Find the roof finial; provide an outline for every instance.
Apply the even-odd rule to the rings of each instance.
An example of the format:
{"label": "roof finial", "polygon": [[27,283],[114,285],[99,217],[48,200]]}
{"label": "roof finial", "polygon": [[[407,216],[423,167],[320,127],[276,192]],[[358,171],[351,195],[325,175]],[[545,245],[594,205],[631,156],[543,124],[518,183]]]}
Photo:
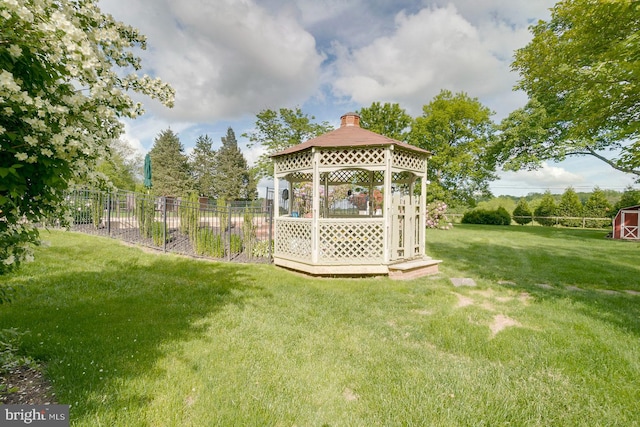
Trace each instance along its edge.
{"label": "roof finial", "polygon": [[353,112],[349,112],[341,116],[341,127],[349,126],[353,126],[360,127],[360,117],[357,113]]}

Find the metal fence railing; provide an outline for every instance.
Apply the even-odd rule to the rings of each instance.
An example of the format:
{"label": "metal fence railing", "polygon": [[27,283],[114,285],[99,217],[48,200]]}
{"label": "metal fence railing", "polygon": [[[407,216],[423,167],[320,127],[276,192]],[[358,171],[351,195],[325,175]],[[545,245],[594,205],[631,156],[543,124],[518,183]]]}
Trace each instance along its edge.
{"label": "metal fence railing", "polygon": [[77,189],[67,193],[65,199],[71,214],[70,228],[75,231],[115,238],[128,242],[164,251],[199,257],[240,262],[271,262],[273,246],[273,208],[270,200],[242,203],[231,203],[219,206],[205,198],[184,199],[121,191],[109,192],[87,189]]}

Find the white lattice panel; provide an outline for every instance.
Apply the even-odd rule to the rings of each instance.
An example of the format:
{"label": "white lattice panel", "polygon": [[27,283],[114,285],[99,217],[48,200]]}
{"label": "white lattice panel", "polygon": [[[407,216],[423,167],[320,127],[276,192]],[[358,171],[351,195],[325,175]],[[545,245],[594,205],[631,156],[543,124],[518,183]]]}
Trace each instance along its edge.
{"label": "white lattice panel", "polygon": [[280,219],[276,219],[276,235],[274,251],[276,256],[287,258],[294,258],[309,261],[311,260],[311,220],[301,219],[292,220]]}
{"label": "white lattice panel", "polygon": [[275,164],[276,173],[285,173],[291,171],[296,171],[308,169],[312,168],[312,153],[309,151],[303,151],[284,156],[278,157]]}
{"label": "white lattice panel", "polygon": [[426,167],[426,159],[424,155],[403,150],[398,150],[393,152],[393,159],[392,164],[394,168],[409,170],[420,172],[424,172]]}
{"label": "white lattice panel", "polygon": [[324,150],[320,152],[320,165],[323,166],[380,166],[384,165],[384,157],[385,149],[382,147],[372,147],[368,148],[354,148],[346,149]]}
{"label": "white lattice panel", "polygon": [[384,227],[382,221],[369,221],[363,222],[330,220],[320,222],[319,236],[320,262],[324,263],[347,264],[351,263],[355,264],[374,263],[382,262],[383,257]]}

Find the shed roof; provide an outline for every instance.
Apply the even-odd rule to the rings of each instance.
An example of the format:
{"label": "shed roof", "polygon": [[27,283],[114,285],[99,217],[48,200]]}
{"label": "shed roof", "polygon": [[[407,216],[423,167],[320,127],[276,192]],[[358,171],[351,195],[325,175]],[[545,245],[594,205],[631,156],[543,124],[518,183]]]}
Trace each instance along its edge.
{"label": "shed roof", "polygon": [[359,116],[355,113],[347,113],[341,117],[341,127],[332,131],[326,133],[302,143],[288,148],[272,155],[274,157],[290,154],[309,149],[313,147],[330,148],[358,147],[365,146],[388,146],[392,145],[400,148],[430,156],[431,152],[404,142],[393,139],[359,127]]}

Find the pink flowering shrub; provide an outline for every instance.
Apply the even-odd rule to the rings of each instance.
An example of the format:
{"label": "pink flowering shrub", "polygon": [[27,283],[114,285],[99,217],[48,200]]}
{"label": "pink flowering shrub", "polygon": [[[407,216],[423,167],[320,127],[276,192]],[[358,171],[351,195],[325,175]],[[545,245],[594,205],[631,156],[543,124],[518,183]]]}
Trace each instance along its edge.
{"label": "pink flowering shrub", "polygon": [[453,224],[449,220],[446,215],[447,207],[446,203],[439,201],[435,201],[428,204],[426,208],[426,224],[427,228],[437,228],[441,229],[446,230],[453,228]]}

